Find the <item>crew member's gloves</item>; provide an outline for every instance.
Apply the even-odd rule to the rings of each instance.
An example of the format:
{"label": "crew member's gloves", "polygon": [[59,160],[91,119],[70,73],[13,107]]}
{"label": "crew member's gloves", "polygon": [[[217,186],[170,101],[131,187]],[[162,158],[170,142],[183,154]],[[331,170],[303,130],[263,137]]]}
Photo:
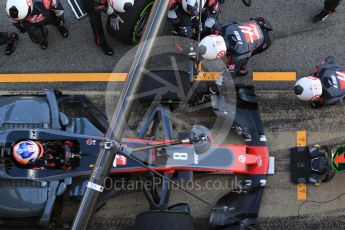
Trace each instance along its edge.
{"label": "crew member's gloves", "polygon": [[312,102],[311,105],[314,109],[319,109],[323,107],[321,103],[319,102]]}
{"label": "crew member's gloves", "polygon": [[210,29],[214,28],[213,27],[216,23],[216,19],[212,17],[208,17],[205,22],[206,23],[204,23],[206,28]]}
{"label": "crew member's gloves", "polygon": [[[195,29],[198,29],[200,33],[203,31],[203,24],[200,24],[200,22],[199,17],[195,16],[194,15],[191,19],[192,23],[195,27]],[[192,32],[193,34],[193,29],[189,26]]]}
{"label": "crew member's gloves", "polygon": [[111,16],[111,27],[115,30],[120,30],[120,23],[124,23],[124,22],[120,16],[118,15],[116,16]]}
{"label": "crew member's gloves", "polygon": [[311,106],[316,109],[320,109],[321,108],[325,105],[324,100],[325,99],[321,96],[319,101],[315,101],[311,103]]}
{"label": "crew member's gloves", "polygon": [[189,26],[184,26],[186,27],[182,27],[181,30],[182,35],[188,38],[192,38],[193,36],[193,29]]}
{"label": "crew member's gloves", "polygon": [[177,36],[181,36],[189,38],[192,38],[193,36],[193,29],[189,26],[185,27],[180,27],[176,30],[172,31],[172,34]]}

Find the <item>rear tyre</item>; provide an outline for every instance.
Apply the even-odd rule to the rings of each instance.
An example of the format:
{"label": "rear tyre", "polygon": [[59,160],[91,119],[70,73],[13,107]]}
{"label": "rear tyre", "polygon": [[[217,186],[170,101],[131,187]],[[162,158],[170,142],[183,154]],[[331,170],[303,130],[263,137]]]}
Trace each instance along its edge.
{"label": "rear tyre", "polygon": [[194,230],[194,223],[193,218],[190,214],[182,212],[162,211],[152,211],[150,212],[145,212],[140,214],[136,217],[135,226],[135,230],[163,230],[161,229],[168,230]]}
{"label": "rear tyre", "polygon": [[120,23],[120,30],[114,30],[111,25],[111,18],[109,15],[106,27],[109,34],[113,37],[124,43],[126,43],[131,45],[135,44],[139,42],[142,36],[145,29],[145,26],[150,15],[151,10],[154,2],[154,0],[136,0],[134,5],[129,11],[125,13],[121,13],[120,16],[125,23]]}

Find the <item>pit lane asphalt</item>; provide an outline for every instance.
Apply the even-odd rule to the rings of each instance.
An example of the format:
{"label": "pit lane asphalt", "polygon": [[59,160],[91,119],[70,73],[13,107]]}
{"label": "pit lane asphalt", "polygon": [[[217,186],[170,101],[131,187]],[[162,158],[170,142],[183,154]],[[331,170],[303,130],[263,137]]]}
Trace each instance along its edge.
{"label": "pit lane asphalt", "polygon": [[[344,197],[324,205],[306,204],[301,210],[302,217],[297,217],[298,208],[301,203],[296,200],[296,194],[294,186],[289,183],[288,162],[289,148],[294,146],[296,131],[302,129],[308,130],[308,144],[318,143],[332,145],[343,143],[345,136],[343,117],[345,106],[338,106],[317,110],[313,110],[297,102],[291,92],[293,82],[281,83],[263,82],[265,83],[254,83],[258,96],[269,147],[271,154],[277,158],[277,174],[269,178],[260,214],[263,229],[306,229],[343,229]],[[335,56],[340,64],[345,64],[345,47],[343,41],[345,34],[345,4],[340,6],[337,13],[321,24],[315,26],[310,22],[313,14],[322,7],[323,1],[319,0],[257,0],[253,2],[252,8],[245,8],[240,0],[226,2],[223,8],[222,20],[231,17],[237,20],[243,20],[257,16],[262,16],[268,19],[275,29],[274,34],[275,40],[273,45],[268,51],[251,59],[249,66],[250,70],[261,71],[296,71],[300,77],[310,73],[315,65],[329,55]],[[21,36],[17,51],[10,57],[0,56],[0,73],[99,72],[111,72],[116,63],[130,47],[110,38],[106,39],[116,51],[114,57],[107,57],[95,48],[88,19],[77,21],[73,16],[66,0],[62,2],[66,9],[66,16],[70,31],[69,39],[62,39],[55,29],[51,28],[49,32],[49,49],[43,52],[38,46],[31,43],[26,35]],[[121,228],[127,228],[133,221],[134,216],[148,208],[144,196],[140,193],[133,192],[123,194],[110,202],[98,213],[93,226],[98,229]],[[0,84],[0,90],[41,90],[48,87],[76,92],[91,92],[93,98],[105,90],[106,84],[98,83],[14,84],[10,84]],[[308,186],[308,195],[310,200],[330,200],[345,191],[344,175],[337,175],[335,179],[328,184],[317,187]],[[192,205],[193,214],[201,224],[210,212],[206,207],[182,192],[178,191],[172,194],[172,203],[187,201]],[[194,192],[214,203],[224,191],[213,192],[203,190]],[[0,13],[1,31],[14,31],[3,9]],[[252,84],[248,77],[235,80],[240,83]],[[4,9],[5,1],[1,1],[0,8]],[[168,34],[168,29],[163,33]]]}

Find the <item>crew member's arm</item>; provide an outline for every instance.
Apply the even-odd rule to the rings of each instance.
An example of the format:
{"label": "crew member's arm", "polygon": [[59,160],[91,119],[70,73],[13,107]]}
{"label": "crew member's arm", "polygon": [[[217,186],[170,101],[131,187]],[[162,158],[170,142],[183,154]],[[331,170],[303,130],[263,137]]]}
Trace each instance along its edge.
{"label": "crew member's arm", "polygon": [[329,81],[331,79],[325,78],[321,79],[323,91],[322,95],[318,98],[318,100],[312,103],[312,107],[317,108],[321,108],[325,106],[332,105],[334,105],[342,101],[343,96],[339,95],[335,96],[331,96],[328,90],[334,88],[333,83]]}
{"label": "crew member's arm", "polygon": [[214,14],[215,12],[219,12],[220,10],[220,4],[224,3],[224,0],[223,1],[221,0],[208,0],[207,3],[207,7],[209,11],[209,13]]}
{"label": "crew member's arm", "polygon": [[323,95],[320,98],[320,100],[312,103],[312,107],[317,108],[321,108],[325,106],[329,106],[339,104],[337,103],[341,103],[344,98],[344,96],[339,96],[335,98],[328,98],[327,96]]}
{"label": "crew member's arm", "polygon": [[[207,13],[208,15],[205,21],[205,25],[206,29],[207,30],[211,31],[212,27],[218,24],[218,19],[220,11],[220,4],[218,0],[208,0],[207,5]],[[209,31],[208,33],[210,33]]]}
{"label": "crew member's arm", "polygon": [[311,105],[312,107],[317,109],[321,108],[325,106],[325,100],[323,96],[321,96],[319,101],[312,102]]}
{"label": "crew member's arm", "polygon": [[324,63],[332,64],[336,64],[336,60],[335,57],[331,56],[327,56],[329,57],[325,58]]}
{"label": "crew member's arm", "polygon": [[[55,15],[55,16],[59,18],[63,18],[64,16],[64,9],[60,1],[58,0],[50,0],[49,3],[49,5],[46,4],[48,3],[44,3],[45,8],[50,11],[52,11]],[[45,1],[43,2],[47,2],[49,1]]]}
{"label": "crew member's arm", "polygon": [[324,65],[331,64],[336,64],[336,61],[334,57],[333,56],[329,56],[323,60],[321,64],[317,65],[314,69],[313,74],[315,77],[319,77],[320,73],[322,73],[325,68],[326,70],[326,66]]}
{"label": "crew member's arm", "polygon": [[236,74],[241,68],[247,64],[250,57],[250,53],[240,55],[236,54],[233,50],[229,49],[231,50],[228,49],[226,57],[226,63],[228,72]]}
{"label": "crew member's arm", "polygon": [[174,8],[178,6],[182,3],[182,0],[169,0],[170,2],[170,9]]}
{"label": "crew member's arm", "polygon": [[22,21],[18,21],[16,20],[10,19],[13,24],[20,32],[21,33],[25,33],[26,31],[21,22]]}
{"label": "crew member's arm", "polygon": [[123,19],[120,17],[119,12],[118,12],[111,6],[109,4],[106,12],[109,16],[111,19],[111,27],[115,30],[120,30],[120,25],[125,23],[124,22]]}

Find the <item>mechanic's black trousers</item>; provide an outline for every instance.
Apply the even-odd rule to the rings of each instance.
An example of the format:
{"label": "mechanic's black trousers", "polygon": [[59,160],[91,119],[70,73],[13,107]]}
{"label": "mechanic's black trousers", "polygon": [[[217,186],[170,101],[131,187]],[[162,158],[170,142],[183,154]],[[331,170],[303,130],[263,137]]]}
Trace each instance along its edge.
{"label": "mechanic's black trousers", "polygon": [[10,37],[9,33],[1,32],[0,33],[0,45],[2,45],[8,43],[10,39]]}
{"label": "mechanic's black trousers", "polygon": [[325,0],[324,5],[324,10],[329,13],[331,13],[335,12],[335,10],[339,5],[341,1],[342,0]]}
{"label": "mechanic's black trousers", "polygon": [[27,22],[23,22],[23,26],[28,33],[31,40],[35,43],[40,44],[44,41],[47,40],[48,34],[48,30],[46,27],[46,25],[52,25],[58,28],[61,21],[64,21],[64,15],[62,15],[58,17],[52,12],[49,19],[46,24],[40,25],[38,27],[38,25]]}
{"label": "mechanic's black trousers", "polygon": [[93,31],[96,44],[99,46],[105,43],[105,38],[102,21],[102,15],[101,11],[97,11],[94,7],[94,0],[84,0],[83,2],[85,11],[86,11],[89,17],[90,23]]}

